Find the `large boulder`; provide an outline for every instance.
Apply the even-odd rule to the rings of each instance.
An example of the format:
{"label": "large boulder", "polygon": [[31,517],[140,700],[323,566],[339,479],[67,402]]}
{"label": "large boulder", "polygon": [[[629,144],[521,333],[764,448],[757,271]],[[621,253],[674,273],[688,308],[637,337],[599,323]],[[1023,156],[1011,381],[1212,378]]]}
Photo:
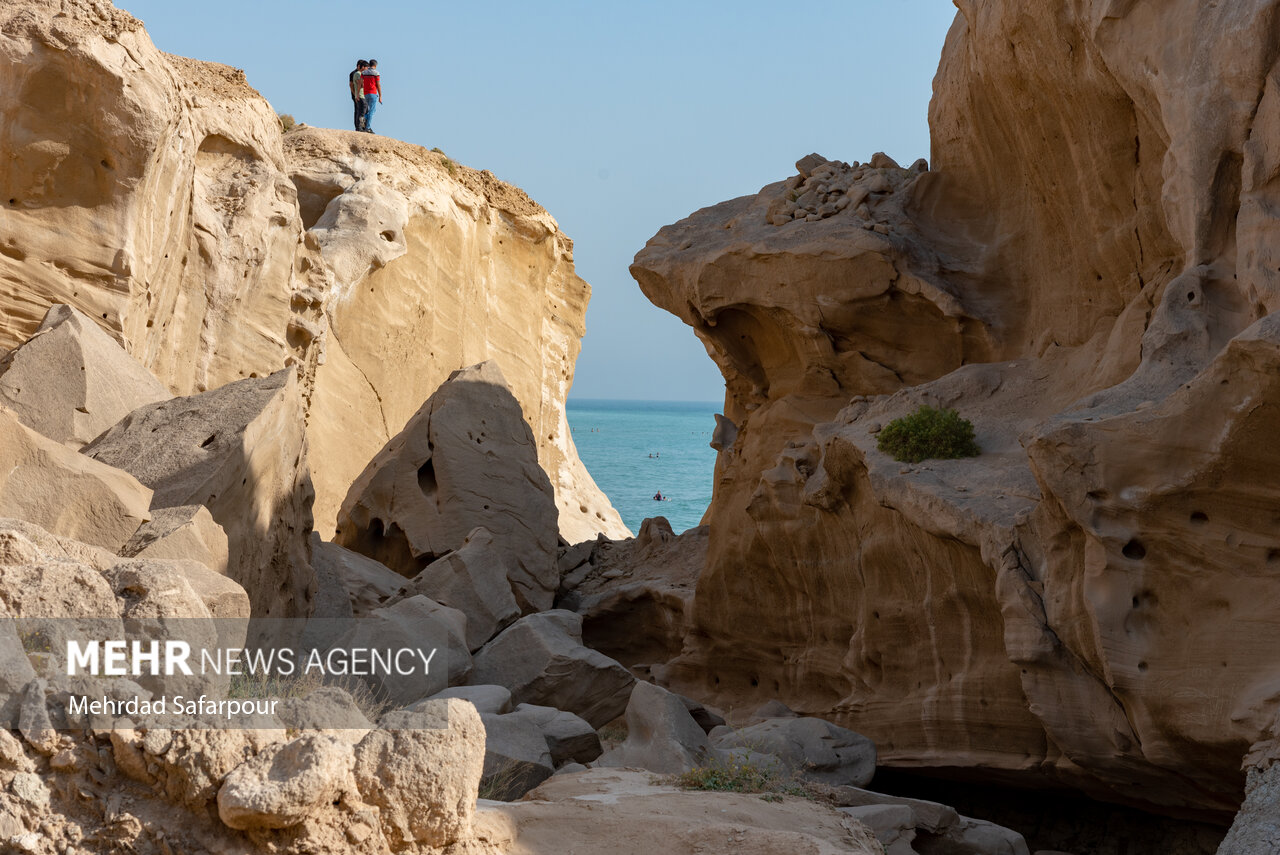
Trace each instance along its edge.
{"label": "large boulder", "polygon": [[444,848],[470,835],[484,761],[485,731],[478,712],[466,701],[456,699],[427,703],[414,711],[398,711],[384,715],[376,728],[356,746],[354,774],[361,799],[379,808],[380,825],[394,852],[413,847]]}
{"label": "large boulder", "polygon": [[345,793],[354,791],[355,783],[352,773],[355,759],[351,745],[335,737],[317,734],[307,734],[284,744],[273,745],[232,771],[217,792],[218,817],[229,827],[244,830],[279,829],[297,825],[313,817]]}
{"label": "large boulder", "polygon": [[486,754],[482,792],[486,798],[508,801],[519,798],[551,775],[555,769],[570,763],[589,763],[601,755],[601,743],[596,731],[584,720],[569,712],[530,704],[520,704],[515,710],[502,714],[481,714],[486,730]]}
{"label": "large boulder", "polygon": [[128,542],[139,527],[150,518],[151,490],[128,472],[88,458],[26,426],[10,411],[0,408],[0,516],[17,518],[37,525],[51,533],[117,552]]}
{"label": "large boulder", "polygon": [[463,612],[467,618],[467,643],[472,651],[477,650],[496,634],[520,616],[520,610],[507,581],[511,574],[508,556],[496,546],[492,535],[483,527],[471,531],[458,549],[433,562],[407,583],[394,599],[422,594]]}
{"label": "large boulder", "polygon": [[[403,707],[437,694],[449,686],[464,682],[472,669],[472,659],[465,640],[466,617],[460,612],[443,606],[420,594],[376,610],[358,621],[335,646],[340,649],[359,649],[368,648],[416,651],[411,668],[406,664],[404,670],[412,673],[374,673],[363,677],[376,697],[385,699],[396,707]],[[429,661],[422,662],[420,656],[426,656]]]}
{"label": "large boulder", "polygon": [[153,404],[132,413],[84,449],[87,456],[128,471],[156,492],[151,504],[158,509],[203,504],[227,534],[229,546],[228,575],[249,592],[255,617],[296,617],[310,614],[315,585],[310,560],[311,501],[313,496],[307,464],[302,405],[294,370],[286,369],[266,377],[245,379],[202,394]]}
{"label": "large boulder", "polygon": [[320,538],[318,533],[312,533],[312,559],[318,579],[322,574],[339,582],[349,600],[352,616],[359,617],[366,615],[388,602],[405,585],[405,578],[377,561]]}
{"label": "large boulder", "polygon": [[711,733],[712,744],[721,749],[747,749],[776,756],[790,769],[810,780],[832,786],[847,785],[861,787],[869,783],[875,773],[877,753],[873,742],[861,735],[818,718],[802,717],[788,717],[773,719],[743,728],[720,727]]}
{"label": "large boulder", "polygon": [[151,519],[142,525],[119,551],[122,556],[155,559],[186,559],[198,561],[216,573],[226,575],[229,561],[229,547],[226,533],[203,505],[187,505],[176,507],[153,509]]}
{"label": "large boulder", "polygon": [[79,449],[136,408],[172,397],[163,384],[126,352],[120,344],[80,311],[65,304],[52,305],[31,338],[0,358],[0,404],[13,412],[24,424],[52,439]]}
{"label": "large boulder", "polygon": [[693,718],[681,698],[654,684],[641,681],[634,685],[626,710],[627,737],[623,743],[601,757],[597,765],[615,767],[635,767],[666,774],[679,774],[721,756],[710,744],[706,734]]}
{"label": "large boulder", "polygon": [[510,556],[508,581],[523,611],[549,609],[558,583],[556,509],[550,481],[539,465],[533,436],[496,363],[487,362],[456,371],[432,394],[401,431],[376,455],[350,488],[339,515],[335,542],[380,561],[410,579],[447,552],[459,549],[474,528],[481,525],[492,534],[494,547]]}
{"label": "large boulder", "polygon": [[555,766],[547,740],[538,724],[531,716],[514,713],[482,716],[485,730],[485,756],[481,789],[486,798],[507,801],[518,799],[553,774]]}
{"label": "large boulder", "polygon": [[470,681],[474,684],[495,684],[509,688],[516,703],[528,703],[571,711],[598,729],[625,711],[634,677],[619,663],[581,644],[581,617],[571,612],[556,610],[523,617],[476,653]]}

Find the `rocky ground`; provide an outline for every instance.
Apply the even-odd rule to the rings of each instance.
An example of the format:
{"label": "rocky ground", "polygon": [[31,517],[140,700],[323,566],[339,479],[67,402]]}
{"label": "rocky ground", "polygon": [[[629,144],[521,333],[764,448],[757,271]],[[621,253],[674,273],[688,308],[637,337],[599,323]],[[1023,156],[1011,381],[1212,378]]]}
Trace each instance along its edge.
{"label": "rocky ground", "polygon": [[[159,53],[136,20],[103,0],[19,1],[0,10],[9,85],[0,96],[0,211],[0,717],[0,846],[41,855],[229,853],[891,853],[895,855],[1198,855],[1275,849],[1275,632],[1276,499],[1269,446],[1280,357],[1270,197],[1276,113],[1266,40],[1275,4],[1085,4],[1034,20],[1003,0],[963,2],[942,60],[932,111],[933,164],[801,158],[796,175],[662,229],[631,268],[647,296],[688,322],[725,373],[727,401],[711,444],[720,452],[708,524],[677,535],[658,517],[632,538],[578,461],[563,413],[590,292],[554,219],[519,189],[412,144],[308,127],[284,135],[272,110],[235,69]],[[74,712],[69,700],[101,686],[60,667],[72,617],[106,639],[144,630],[155,641],[200,634],[236,648],[272,638],[284,621],[317,650],[433,646],[441,660],[420,672],[258,687],[281,703],[232,728],[212,713]],[[901,464],[877,449],[876,434],[920,404],[960,408],[977,426],[978,458]],[[102,690],[113,699],[160,697],[172,685],[137,673]],[[200,677],[183,690],[252,697],[238,681]]]}

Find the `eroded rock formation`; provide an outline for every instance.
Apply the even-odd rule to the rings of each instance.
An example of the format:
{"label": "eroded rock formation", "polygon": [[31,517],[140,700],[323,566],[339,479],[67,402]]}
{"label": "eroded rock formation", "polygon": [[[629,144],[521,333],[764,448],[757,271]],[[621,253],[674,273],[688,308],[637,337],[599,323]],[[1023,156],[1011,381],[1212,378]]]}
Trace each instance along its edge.
{"label": "eroded rock formation", "polygon": [[[517,188],[409,144],[359,134],[311,129],[284,136],[276,113],[235,68],[164,54],[151,43],[140,22],[103,0],[51,4],[24,0],[0,10],[0,148],[7,153],[0,175],[0,348],[13,348],[31,337],[52,305],[67,304],[92,319],[174,394],[187,395],[296,366],[317,460],[317,528],[327,537],[349,482],[452,370],[492,357],[503,366],[537,439],[539,460],[551,477],[566,541],[628,532],[578,460],[564,413],[590,289],[573,271],[572,245],[551,216]],[[99,406],[69,427],[79,445],[90,441],[107,408]]]}
{"label": "eroded rock formation", "polygon": [[325,362],[318,369],[308,435],[317,454],[317,529],[328,537],[346,490],[370,458],[409,421],[422,403],[456,369],[489,359],[500,367],[534,434],[539,462],[552,479],[563,537],[572,544],[595,536],[626,537],[629,533],[578,459],[564,409],[583,332],[589,286],[574,273],[572,244],[549,214],[519,189],[422,148],[386,138],[309,128],[285,136],[285,154],[298,192],[302,220],[333,276],[325,308],[328,331]]}
{"label": "eroded rock formation", "polygon": [[[934,86],[932,167],[903,169],[880,154],[864,165],[802,159],[798,175],[665,228],[638,254],[632,271],[648,297],[692,325],[727,378],[706,571],[700,579],[685,653],[666,674],[674,685],[729,706],[775,695],[805,713],[827,715],[875,739],[883,764],[931,769],[995,769],[1017,781],[1065,782],[1107,799],[1223,819],[1241,800],[1240,758],[1275,718],[1278,681],[1270,651],[1280,640],[1275,575],[1280,507],[1271,448],[1280,344],[1274,205],[1280,108],[1273,78],[1275,3],[1163,5],[1089,2],[1034,15],[1006,0],[961,1]],[[976,425],[981,457],[904,466],[876,450],[876,432],[922,403],[956,408]]]}

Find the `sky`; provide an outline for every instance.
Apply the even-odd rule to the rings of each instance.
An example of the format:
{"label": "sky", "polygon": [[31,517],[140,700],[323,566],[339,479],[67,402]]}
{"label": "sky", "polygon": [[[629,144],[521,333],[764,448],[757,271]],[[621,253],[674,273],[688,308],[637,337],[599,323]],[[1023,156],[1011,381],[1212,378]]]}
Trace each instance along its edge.
{"label": "sky", "polygon": [[927,110],[941,47],[956,10],[950,0],[818,0],[803,4],[731,0],[580,0],[340,3],[327,0],[221,0],[215,3],[115,0],[142,21],[160,50],[239,67],[276,110],[313,126],[349,128],[352,112],[345,79],[357,58],[377,58],[386,93],[373,122],[378,133],[444,151],[455,160],[520,186],[551,212],[575,245],[576,270],[594,289],[571,398],[723,401],[723,378],[689,327],[647,301],[627,270],[634,256],[657,231],[700,208],[750,193],[795,173],[794,162],[813,150],[831,159],[864,161],[883,150],[905,165],[929,154]]}

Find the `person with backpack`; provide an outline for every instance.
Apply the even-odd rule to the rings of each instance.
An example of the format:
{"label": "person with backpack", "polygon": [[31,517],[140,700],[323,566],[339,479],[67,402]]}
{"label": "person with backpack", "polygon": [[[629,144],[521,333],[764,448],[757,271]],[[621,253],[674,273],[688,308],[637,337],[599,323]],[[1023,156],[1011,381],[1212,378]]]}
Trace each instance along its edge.
{"label": "person with backpack", "polygon": [[366,104],[363,95],[363,87],[362,72],[369,66],[367,61],[360,59],[356,65],[356,69],[349,74],[349,92],[354,104],[354,122],[356,131],[365,131]]}
{"label": "person with backpack", "polygon": [[370,59],[365,69],[361,72],[363,97],[366,107],[364,122],[366,132],[374,133],[371,124],[372,117],[378,105],[382,103],[382,87],[376,59]]}

